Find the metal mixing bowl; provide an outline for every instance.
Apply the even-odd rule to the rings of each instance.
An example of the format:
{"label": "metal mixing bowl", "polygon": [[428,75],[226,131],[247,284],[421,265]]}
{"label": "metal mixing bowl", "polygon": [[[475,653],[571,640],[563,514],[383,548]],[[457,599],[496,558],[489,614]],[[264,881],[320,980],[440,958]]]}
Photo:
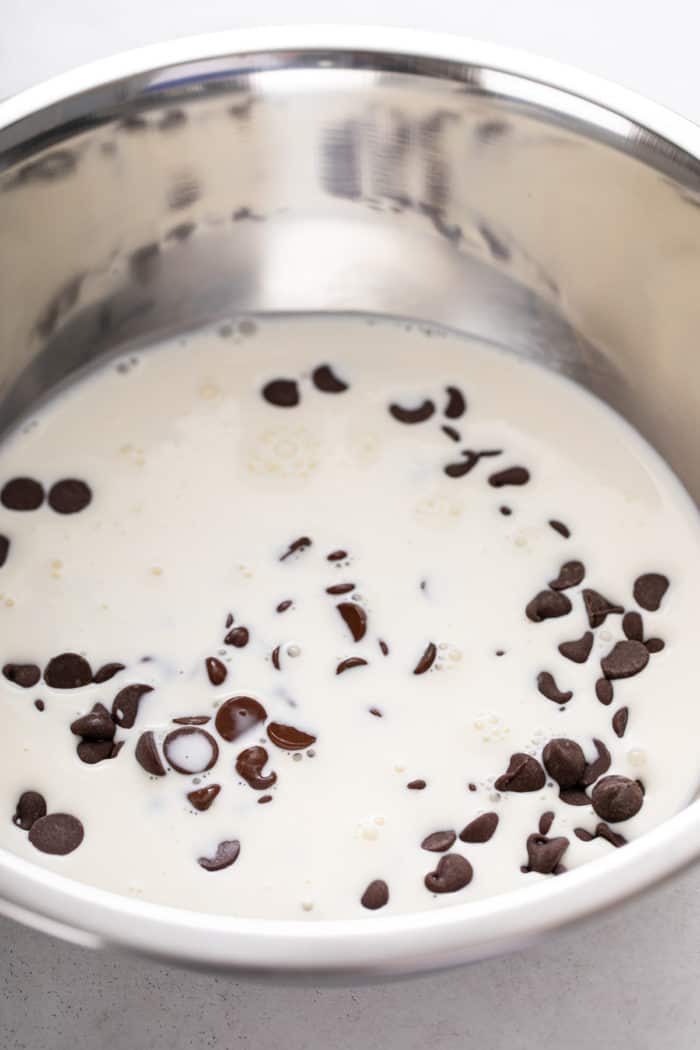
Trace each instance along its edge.
{"label": "metal mixing bowl", "polygon": [[[7,426],[41,396],[101,353],[236,311],[366,311],[438,322],[542,361],[590,388],[630,420],[668,460],[697,500],[700,496],[696,425],[700,409],[700,293],[700,129],[618,88],[543,62],[459,39],[393,31],[305,29],[240,32],[163,45],[98,63],[0,105],[0,423]],[[49,932],[95,946],[125,946],[177,961],[256,972],[374,975],[405,972],[474,959],[528,943],[552,929],[620,901],[670,874],[700,854],[699,802],[643,838],[561,878],[491,899],[417,915],[319,923],[242,920],[157,906],[83,886],[0,850],[0,911]]]}

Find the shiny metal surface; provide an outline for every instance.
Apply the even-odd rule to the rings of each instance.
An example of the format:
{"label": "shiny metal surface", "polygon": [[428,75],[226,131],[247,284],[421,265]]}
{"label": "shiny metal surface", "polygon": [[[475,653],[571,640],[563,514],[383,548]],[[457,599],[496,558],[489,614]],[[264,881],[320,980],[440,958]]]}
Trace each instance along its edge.
{"label": "shiny metal surface", "polygon": [[[312,32],[306,47],[283,35],[241,34],[236,53],[194,42],[106,64],[104,77],[72,78],[0,108],[0,424],[8,425],[40,396],[99,355],[131,341],[141,342],[234,311],[367,311],[431,321],[470,333],[562,370],[604,398],[639,428],[673,466],[696,500],[700,500],[700,463],[694,433],[700,410],[700,295],[700,131],[650,105],[648,122],[604,102],[605,89],[573,91],[552,84],[525,59],[509,69],[503,53],[462,42],[401,37],[402,46],[384,50],[370,31],[363,46],[336,30],[335,39]],[[685,852],[670,849],[655,878],[700,850],[700,817],[694,813]],[[433,938],[430,955],[404,968],[475,956],[454,944],[443,952]],[[515,923],[500,933],[502,947],[526,939]],[[191,962],[212,957],[203,944],[185,951]],[[163,938],[158,951],[177,956],[175,941]],[[613,895],[591,895],[589,909],[609,902]],[[12,907],[26,919],[26,902],[16,897]],[[564,906],[550,925],[570,918]]]}

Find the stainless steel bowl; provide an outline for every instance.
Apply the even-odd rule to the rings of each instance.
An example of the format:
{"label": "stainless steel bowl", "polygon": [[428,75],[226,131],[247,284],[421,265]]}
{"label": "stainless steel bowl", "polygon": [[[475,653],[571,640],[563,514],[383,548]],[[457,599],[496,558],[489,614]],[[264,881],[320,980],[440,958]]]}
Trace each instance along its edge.
{"label": "stainless steel bowl", "polygon": [[[700,497],[700,462],[694,430],[700,410],[700,294],[700,129],[625,91],[549,64],[467,41],[394,31],[308,28],[241,32],[159,46],[96,64],[21,95],[0,107],[0,424],[8,425],[40,397],[100,354],[235,311],[366,311],[441,323],[539,360],[588,386],[636,425],[671,464],[697,501]],[[181,961],[260,971],[386,974],[468,960],[524,944],[552,928],[622,900],[700,855],[700,808],[696,804],[632,845],[549,884],[427,915],[314,924],[244,920],[178,911],[90,889],[0,852],[0,911],[42,928],[90,945],[123,945]]]}

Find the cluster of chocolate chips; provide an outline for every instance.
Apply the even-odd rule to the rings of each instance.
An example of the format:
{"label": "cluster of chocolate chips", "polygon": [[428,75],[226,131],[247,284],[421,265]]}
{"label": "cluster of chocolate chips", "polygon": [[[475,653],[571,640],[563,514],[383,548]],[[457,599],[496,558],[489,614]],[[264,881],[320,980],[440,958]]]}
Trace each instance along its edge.
{"label": "cluster of chocolate chips", "polygon": [[[301,402],[299,383],[296,379],[284,378],[275,378],[267,383],[262,389],[262,396],[269,404],[282,408],[294,408]],[[311,378],[314,387],[322,393],[335,394],[346,392],[349,385],[339,378],[329,364],[322,364],[312,371]]]}
{"label": "cluster of chocolate chips", "polygon": [[28,833],[29,840],[35,848],[44,853],[55,855],[66,855],[74,851],[82,843],[84,836],[84,829],[80,820],[70,814],[62,813],[48,813],[46,801],[38,791],[28,790],[23,793],[18,800],[15,813],[12,819],[15,826]]}
{"label": "cluster of chocolate chips", "polygon": [[80,512],[88,506],[92,499],[92,491],[85,481],[69,478],[58,480],[49,489],[47,496],[43,484],[35,479],[27,477],[16,477],[6,482],[0,493],[0,503],[8,510],[24,512],[38,510],[47,501],[51,509],[58,513],[65,515]]}

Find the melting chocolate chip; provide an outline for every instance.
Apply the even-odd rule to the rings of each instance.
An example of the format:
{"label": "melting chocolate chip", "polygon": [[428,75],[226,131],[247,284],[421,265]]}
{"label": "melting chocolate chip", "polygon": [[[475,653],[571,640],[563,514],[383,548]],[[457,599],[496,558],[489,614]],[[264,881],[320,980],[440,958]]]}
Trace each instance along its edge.
{"label": "melting chocolate chip", "polygon": [[620,834],[615,832],[604,822],[599,822],[596,827],[596,833],[597,837],[603,838],[616,848],[626,845],[628,840]]}
{"label": "melting chocolate chip", "polygon": [[187,794],[187,799],[196,811],[203,812],[208,810],[221,790],[220,784],[212,784],[193,790]]}
{"label": "melting chocolate chip", "polygon": [[172,722],[176,724],[183,725],[201,726],[206,724],[211,721],[210,716],[183,716],[181,717],[173,718]]}
{"label": "melting chocolate chip", "polygon": [[496,488],[500,488],[506,486],[521,486],[530,481],[530,474],[528,470],[522,467],[516,466],[504,470],[491,475],[488,480],[490,485]]}
{"label": "melting chocolate chip", "polygon": [[236,626],[224,637],[224,643],[227,645],[231,645],[237,648],[243,648],[248,644],[250,636],[249,630],[243,626]]}
{"label": "melting chocolate chip", "polygon": [[56,813],[44,816],[35,821],[29,831],[29,841],[41,852],[54,855],[67,855],[80,846],[84,837],[84,829],[81,821],[71,815],[63,813]]}
{"label": "melting chocolate chip", "polygon": [[427,646],[413,671],[413,675],[421,675],[430,670],[437,656],[437,646],[431,641]]}
{"label": "melting chocolate chip", "polygon": [[444,469],[445,474],[452,478],[459,478],[464,476],[471,471],[482,458],[496,456],[501,454],[501,450],[486,450],[477,452],[472,450],[465,450],[460,454],[464,457],[463,462],[448,464]]}
{"label": "melting chocolate chip", "polygon": [[141,701],[144,695],[152,691],[153,687],[144,684],[136,683],[125,687],[117,693],[112,705],[112,717],[118,726],[128,729],[132,728],[135,723]]}
{"label": "melting chocolate chip", "polygon": [[466,411],[466,401],[461,391],[456,386],[447,386],[446,391],[448,398],[444,413],[445,417],[451,419],[456,419],[461,417]]}
{"label": "melting chocolate chip", "polygon": [[458,443],[461,439],[459,432],[453,427],[448,425],[443,425],[441,428],[442,432],[447,436],[454,442]]}
{"label": "melting chocolate chip", "polygon": [[617,710],[612,719],[612,726],[615,733],[620,739],[624,736],[628,722],[629,710],[626,706]]}
{"label": "melting chocolate chip", "polygon": [[356,585],[353,583],[344,583],[332,585],[326,588],[326,593],[333,595],[340,595],[348,593],[354,590]]}
{"label": "melting chocolate chip", "polygon": [[268,751],[262,746],[254,746],[241,752],[237,757],[235,767],[238,774],[255,790],[262,790],[270,788],[277,780],[277,775],[274,771],[263,775],[263,770],[269,759]]}
{"label": "melting chocolate chip", "polygon": [[499,816],[494,812],[488,812],[480,815],[475,818],[463,828],[459,835],[461,841],[474,844],[478,844],[488,842],[492,837],[495,832],[499,822]]}
{"label": "melting chocolate chip", "polygon": [[642,642],[631,640],[624,640],[616,643],[612,650],[601,661],[601,668],[606,678],[613,680],[631,677],[641,672],[647,666],[649,659],[649,652]]}
{"label": "melting chocolate chip", "polygon": [[213,858],[202,857],[198,858],[199,865],[207,871],[212,872],[222,870],[231,866],[237,859],[240,853],[240,842],[237,840],[226,840],[219,843]]}
{"label": "melting chocolate chip", "polygon": [[290,751],[296,751],[304,749],[314,744],[317,738],[291,726],[272,722],[267,727],[267,734],[271,742],[282,749]]}
{"label": "melting chocolate chip", "polygon": [[584,589],[582,593],[590,627],[594,629],[602,625],[605,621],[607,616],[611,614],[620,614],[624,613],[623,607],[612,602],[595,590],[589,589]]}
{"label": "melting chocolate chip", "polygon": [[50,687],[58,689],[69,689],[78,688],[90,684],[93,678],[92,670],[88,662],[82,657],[75,653],[63,653],[50,660],[44,671],[44,680]]}
{"label": "melting chocolate chip", "polygon": [[47,812],[47,806],[44,797],[38,792],[31,790],[22,793],[17,803],[15,815],[12,819],[13,824],[23,830],[29,831],[35,822],[45,816]]}
{"label": "melting chocolate chip", "polygon": [[10,540],[5,536],[0,533],[0,568],[2,568],[6,562],[10,546]]}
{"label": "melting chocolate chip", "polygon": [[102,684],[110,680],[119,672],[125,669],[125,665],[118,662],[112,662],[104,665],[97,670],[93,676],[93,682],[97,684]]}
{"label": "melting chocolate chip", "polygon": [[213,737],[209,733],[202,729],[194,727],[183,727],[172,731],[166,737],[163,743],[163,752],[166,760],[171,767],[179,773],[188,775],[202,773],[212,768],[218,759],[219,751],[218,745]]}
{"label": "melting chocolate chip", "polygon": [[341,561],[347,559],[348,555],[347,551],[340,549],[334,551],[327,555],[327,560],[331,562]]}
{"label": "melting chocolate chip", "polygon": [[592,801],[595,813],[605,821],[611,823],[617,823],[629,819],[638,813],[643,803],[643,790],[637,782],[618,775],[612,775],[603,778],[596,783],[592,793]]}
{"label": "melting chocolate chip", "polygon": [[579,639],[561,643],[558,647],[559,652],[566,658],[578,664],[582,664],[586,662],[592,649],[594,637],[591,631],[586,631],[583,636]]}
{"label": "melting chocolate chip", "polygon": [[445,852],[453,846],[456,840],[456,835],[454,831],[450,830],[444,830],[432,833],[425,838],[420,845],[422,849],[433,852]]}
{"label": "melting chocolate chip", "polygon": [[548,835],[553,823],[555,815],[553,811],[546,811],[540,816],[538,824],[539,835],[544,836]]}
{"label": "melting chocolate chip", "polygon": [[98,701],[92,708],[90,712],[80,717],[71,723],[71,732],[87,740],[112,740],[117,730],[108,709]]}
{"label": "melting chocolate chip", "polygon": [[49,491],[48,498],[49,505],[55,512],[66,515],[80,512],[88,506],[92,499],[92,492],[90,488],[84,481],[76,479],[62,479],[54,484]]}
{"label": "melting chocolate chip", "polygon": [[662,651],[665,647],[665,643],[662,639],[656,638],[650,638],[645,641],[645,647],[650,654],[654,654]]}
{"label": "melting chocolate chip", "polygon": [[0,493],[0,501],[8,510],[23,511],[32,511],[38,509],[44,501],[44,490],[42,485],[34,479],[25,477],[17,477],[7,482]]}
{"label": "melting chocolate chip", "polygon": [[389,889],[387,883],[382,880],[373,880],[367,887],[361,897],[361,903],[363,907],[369,910],[377,910],[385,906],[389,899]]}
{"label": "melting chocolate chip", "polygon": [[389,410],[394,419],[405,424],[415,424],[424,422],[431,418],[435,411],[435,404],[427,398],[423,403],[415,408],[410,409],[404,408],[397,404],[390,404]]}
{"label": "melting chocolate chip", "polygon": [[339,675],[350,669],[361,666],[367,666],[368,662],[367,660],[357,657],[353,657],[342,660],[338,665],[336,669],[336,675]]}
{"label": "melting chocolate chip", "polygon": [[580,840],[585,842],[589,842],[594,840],[596,836],[592,834],[584,828],[575,828],[574,833]]}
{"label": "melting chocolate chip", "polygon": [[342,393],[348,389],[348,385],[337,377],[329,365],[325,364],[316,368],[312,373],[312,380],[314,385],[319,391],[327,393]]}
{"label": "melting chocolate chip", "polygon": [[634,584],[633,591],[635,602],[647,611],[657,611],[669,586],[669,581],[666,576],[656,573],[648,573],[637,578]]}
{"label": "melting chocolate chip", "polygon": [[411,790],[424,790],[426,787],[426,781],[422,779],[416,779],[407,783],[407,788]]}
{"label": "melting chocolate chip", "polygon": [[300,397],[297,382],[293,380],[280,378],[269,382],[263,387],[262,394],[265,400],[274,406],[287,408],[299,405]]}
{"label": "melting chocolate chip", "polygon": [[543,761],[546,771],[561,788],[572,788],[579,784],[586,768],[586,762],[583,750],[577,742],[566,738],[554,738],[547,743],[543,751]]}
{"label": "melting chocolate chip", "polygon": [[205,661],[206,672],[212,685],[217,686],[223,684],[227,677],[227,669],[224,663],[216,657],[208,657]]}
{"label": "melting chocolate chip", "polygon": [[554,678],[551,673],[545,671],[539,673],[537,677],[537,686],[540,693],[546,698],[552,701],[563,704],[568,702],[573,697],[573,691],[568,691],[562,692],[558,687]]}
{"label": "melting chocolate chip", "polygon": [[20,664],[8,663],[3,668],[3,675],[11,682],[23,688],[33,688],[38,682],[41,676],[40,668],[33,664]]}
{"label": "melting chocolate chip", "polygon": [[530,834],[527,839],[528,870],[544,874],[555,874],[563,856],[569,846],[569,840],[563,836],[550,839],[543,835],[537,834]]}
{"label": "melting chocolate chip", "polygon": [[548,619],[560,617],[568,614],[572,609],[571,601],[564,593],[550,590],[546,590],[538,593],[529,603],[526,608],[526,615],[532,621],[538,623]]}
{"label": "melting chocolate chip", "polygon": [[569,805],[578,806],[591,805],[591,800],[583,789],[579,787],[561,789],[559,797],[561,801]]}
{"label": "melting chocolate chip", "polygon": [[230,743],[266,719],[267,713],[263,705],[253,698],[245,696],[238,696],[229,699],[222,704],[217,713],[215,721],[216,729],[223,738]]}
{"label": "melting chocolate chip", "polygon": [[435,893],[449,893],[461,890],[471,882],[473,875],[473,868],[467,859],[458,854],[446,854],[440,859],[435,870],[425,875],[424,884],[429,891]]}
{"label": "melting chocolate chip", "polygon": [[276,609],[277,613],[283,613],[289,609],[292,606],[293,602],[290,598],[279,603]]}
{"label": "melting chocolate chip", "polygon": [[623,631],[627,639],[640,642],[644,642],[644,630],[643,621],[641,615],[635,611],[625,613],[622,622]]}
{"label": "melting chocolate chip", "polygon": [[591,763],[587,764],[586,768],[580,780],[580,786],[585,788],[589,787],[605,773],[607,772],[611,764],[611,756],[609,750],[603,742],[595,738],[593,742],[596,748],[597,754],[597,758]]}
{"label": "melting chocolate chip", "polygon": [[359,605],[353,602],[342,602],[337,607],[338,611],[349,629],[355,642],[360,641],[365,635],[367,627],[367,615],[364,609]]}
{"label": "melting chocolate chip", "polygon": [[548,521],[549,526],[564,538],[570,538],[571,533],[568,527],[563,522],[553,519]]}
{"label": "melting chocolate chip", "polygon": [[607,706],[613,701],[613,687],[611,682],[604,678],[601,678],[596,681],[595,688],[596,696],[601,703]]}
{"label": "melting chocolate chip", "polygon": [[77,755],[82,762],[92,765],[112,758],[114,746],[111,740],[91,740],[87,739],[80,742],[77,747]]}
{"label": "melting chocolate chip", "polygon": [[538,761],[533,757],[524,753],[516,753],[511,756],[507,771],[495,781],[495,789],[502,792],[512,791],[520,793],[540,790],[545,784],[546,780],[544,772]]}
{"label": "melting chocolate chip", "polygon": [[[295,553],[300,553],[306,550],[312,543],[311,539],[305,535],[291,542],[285,553],[278,560],[283,561]],[[231,623],[227,622],[226,626],[229,627],[233,623],[233,619],[231,616]]]}
{"label": "melting chocolate chip", "polygon": [[579,585],[583,580],[585,576],[585,566],[579,561],[569,561],[561,565],[558,577],[549,583],[549,587],[554,590],[564,590]]}
{"label": "melting chocolate chip", "polygon": [[135,758],[145,771],[151,775],[160,777],[166,775],[166,770],[161,760],[157,747],[153,731],[146,731],[140,736],[135,749]]}

